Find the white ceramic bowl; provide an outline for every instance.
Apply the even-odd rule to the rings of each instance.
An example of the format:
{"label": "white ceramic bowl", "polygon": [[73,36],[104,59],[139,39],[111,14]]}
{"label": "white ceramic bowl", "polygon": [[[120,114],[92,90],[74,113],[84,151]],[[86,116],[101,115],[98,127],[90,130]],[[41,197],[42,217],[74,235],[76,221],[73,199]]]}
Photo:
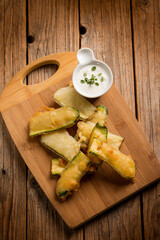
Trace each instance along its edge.
{"label": "white ceramic bowl", "polygon": [[[77,53],[77,57],[79,64],[74,71],[72,77],[73,86],[77,92],[85,97],[90,98],[96,98],[101,96],[109,90],[113,82],[113,75],[111,70],[108,65],[101,61],[95,59],[94,55],[92,50],[88,48],[81,48]],[[88,65],[98,66],[101,67],[101,68],[107,77],[107,82],[106,80],[104,85],[103,83],[103,87],[99,88],[97,92],[91,93],[90,94],[81,89],[80,88],[77,79],[78,79],[78,75],[81,70]]]}

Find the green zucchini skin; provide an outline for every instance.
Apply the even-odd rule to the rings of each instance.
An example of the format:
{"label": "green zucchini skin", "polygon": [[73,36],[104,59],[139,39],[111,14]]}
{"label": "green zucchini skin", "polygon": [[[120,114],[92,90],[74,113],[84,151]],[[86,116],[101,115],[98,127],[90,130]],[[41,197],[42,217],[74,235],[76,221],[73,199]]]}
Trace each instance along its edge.
{"label": "green zucchini skin", "polygon": [[94,138],[91,145],[90,151],[89,153],[94,155],[98,157],[110,166],[118,173],[124,178],[130,180],[134,181],[132,180],[135,178],[136,168],[135,163],[131,156],[129,154],[128,156],[122,153],[118,150],[111,146],[106,143],[101,142],[99,139],[95,138]]}
{"label": "green zucchini skin", "polygon": [[59,193],[58,197],[62,199],[65,198],[70,195],[69,191],[66,190],[66,191]]}
{"label": "green zucchini skin", "polygon": [[[60,107],[62,108],[55,109],[48,111],[40,112],[35,114],[35,116],[31,117],[29,125],[29,135],[33,137],[34,136],[41,135],[50,132],[56,131],[60,129],[67,128],[71,127],[76,123],[80,116],[80,114],[78,110],[72,107]],[[45,114],[49,115],[60,110],[65,110],[67,109],[75,113],[75,114],[74,118],[67,123],[65,124],[61,124],[61,126],[54,126],[54,125],[51,119],[52,119],[52,117],[51,116],[49,121],[49,117],[47,117],[48,125],[50,125],[50,127],[49,129],[46,125],[45,121],[46,121],[45,117],[46,117],[45,115],[39,120],[38,120],[40,113],[41,115]],[[41,126],[40,129],[38,129],[34,130],[35,127],[36,129],[38,124],[42,125],[43,119],[44,117],[44,126]],[[63,119],[63,113],[61,118]],[[35,122],[36,120],[37,118],[37,123]],[[53,116],[53,121],[54,121],[54,117]],[[47,127],[47,129],[45,128]]]}
{"label": "green zucchini skin", "polygon": [[71,127],[75,125],[78,119],[76,119],[76,120],[69,124],[59,128],[45,131],[42,131],[38,133],[30,135],[30,137],[35,137],[40,135],[45,134],[59,130]]}
{"label": "green zucchini skin", "polygon": [[79,188],[81,179],[86,173],[87,172],[90,165],[90,160],[85,154],[80,151],[74,158],[71,162],[70,161],[64,170],[61,174],[61,176],[58,181],[56,187],[56,193],[59,199],[64,200],[65,200],[67,196],[68,196],[73,192],[71,191],[75,191]]}

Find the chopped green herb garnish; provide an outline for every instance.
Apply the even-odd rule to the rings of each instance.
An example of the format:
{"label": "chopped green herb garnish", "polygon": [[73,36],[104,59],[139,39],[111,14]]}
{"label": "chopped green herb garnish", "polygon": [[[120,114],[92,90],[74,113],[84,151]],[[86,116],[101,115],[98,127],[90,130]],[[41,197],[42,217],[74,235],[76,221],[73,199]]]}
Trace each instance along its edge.
{"label": "chopped green herb garnish", "polygon": [[94,71],[96,70],[96,67],[94,65],[91,70]]}
{"label": "chopped green herb garnish", "polygon": [[91,84],[93,85],[94,84],[94,80],[91,80]]}
{"label": "chopped green herb garnish", "polygon": [[91,79],[94,79],[95,78],[94,74],[92,74]]}
{"label": "chopped green herb garnish", "polygon": [[79,81],[82,83],[85,83],[85,81],[83,80]]}
{"label": "chopped green herb garnish", "polygon": [[[83,73],[84,79],[83,79],[79,81],[83,84],[86,83],[90,85],[94,85],[95,83],[96,86],[100,86],[99,85],[97,77],[100,76],[101,76],[101,77],[100,81],[103,82],[104,80],[103,75],[102,77],[102,73],[100,73],[97,75],[92,74],[90,78],[86,77],[87,75],[87,73],[85,72]],[[93,71],[97,70],[96,69],[96,66],[94,66],[90,69]]]}

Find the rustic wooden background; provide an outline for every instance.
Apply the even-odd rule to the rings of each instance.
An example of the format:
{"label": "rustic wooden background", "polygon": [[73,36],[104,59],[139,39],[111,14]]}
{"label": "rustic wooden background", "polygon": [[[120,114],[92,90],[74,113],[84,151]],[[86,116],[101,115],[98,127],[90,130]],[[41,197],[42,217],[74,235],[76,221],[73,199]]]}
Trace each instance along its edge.
{"label": "rustic wooden background", "polygon": [[[160,104],[159,100],[160,78],[160,0],[114,0],[34,0],[0,0],[0,93],[13,75],[28,63],[40,57],[53,53],[63,51],[76,51],[83,46],[92,48],[97,58],[107,63],[114,72],[114,82],[140,123],[158,157],[160,157]],[[42,191],[29,170],[24,163],[10,137],[2,118],[0,118],[0,167],[1,171],[0,178],[0,240],[21,240],[25,239],[32,240],[61,240],[65,239],[80,240],[95,240],[144,239],[153,240],[160,239],[160,183],[156,183],[145,190],[75,230],[69,229],[54,209]],[[26,79],[26,84],[31,84],[45,80],[55,72],[55,68],[49,66],[32,72]]]}

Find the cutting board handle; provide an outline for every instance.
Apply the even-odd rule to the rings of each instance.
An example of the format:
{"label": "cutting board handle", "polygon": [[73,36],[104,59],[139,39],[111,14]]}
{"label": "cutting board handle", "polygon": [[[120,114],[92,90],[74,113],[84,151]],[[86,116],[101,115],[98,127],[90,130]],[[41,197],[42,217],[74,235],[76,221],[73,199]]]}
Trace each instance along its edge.
{"label": "cutting board handle", "polygon": [[[9,108],[14,105],[27,99],[39,92],[40,92],[58,82],[70,76],[73,72],[78,63],[77,59],[76,58],[76,52],[65,52],[61,53],[57,53],[40,58],[30,63],[20,70],[10,81],[6,86],[0,98],[0,108],[1,112]],[[58,69],[54,75],[53,75],[48,79],[42,82],[31,85],[27,85],[23,84],[23,80],[29,73],[38,68],[49,64],[54,64],[58,65]],[[71,81],[71,76],[70,79]]]}
{"label": "cutting board handle", "polygon": [[[23,80],[28,74],[37,69],[43,66],[51,64],[55,64],[58,65],[58,69],[57,71],[62,67],[60,66],[64,63],[60,63],[60,58],[59,60],[57,55],[56,57],[58,58],[54,59],[54,57],[55,53],[54,55],[46,56],[43,57],[36,60],[32,62],[27,65],[16,74],[14,78],[18,75],[19,75],[17,80],[21,82],[23,85]],[[34,89],[34,86],[33,87]]]}
{"label": "cutting board handle", "polygon": [[10,82],[14,82],[15,86],[14,84],[15,88],[17,83],[18,85],[19,83],[23,86],[26,86],[23,82],[24,78],[30,73],[36,69],[43,66],[51,64],[55,64],[58,65],[58,69],[55,74],[50,77],[50,78],[43,82],[35,84],[28,86],[27,84],[27,87],[29,87],[31,89],[37,88],[37,85],[45,85],[50,81],[54,79],[57,73],[61,72],[61,71],[66,65],[67,64],[65,58],[68,57],[68,53],[70,55],[74,55],[74,58],[76,53],[74,52],[71,52],[67,53],[56,53],[51,55],[45,56],[36,60],[32,62],[27,65],[22,69],[12,78]]}

